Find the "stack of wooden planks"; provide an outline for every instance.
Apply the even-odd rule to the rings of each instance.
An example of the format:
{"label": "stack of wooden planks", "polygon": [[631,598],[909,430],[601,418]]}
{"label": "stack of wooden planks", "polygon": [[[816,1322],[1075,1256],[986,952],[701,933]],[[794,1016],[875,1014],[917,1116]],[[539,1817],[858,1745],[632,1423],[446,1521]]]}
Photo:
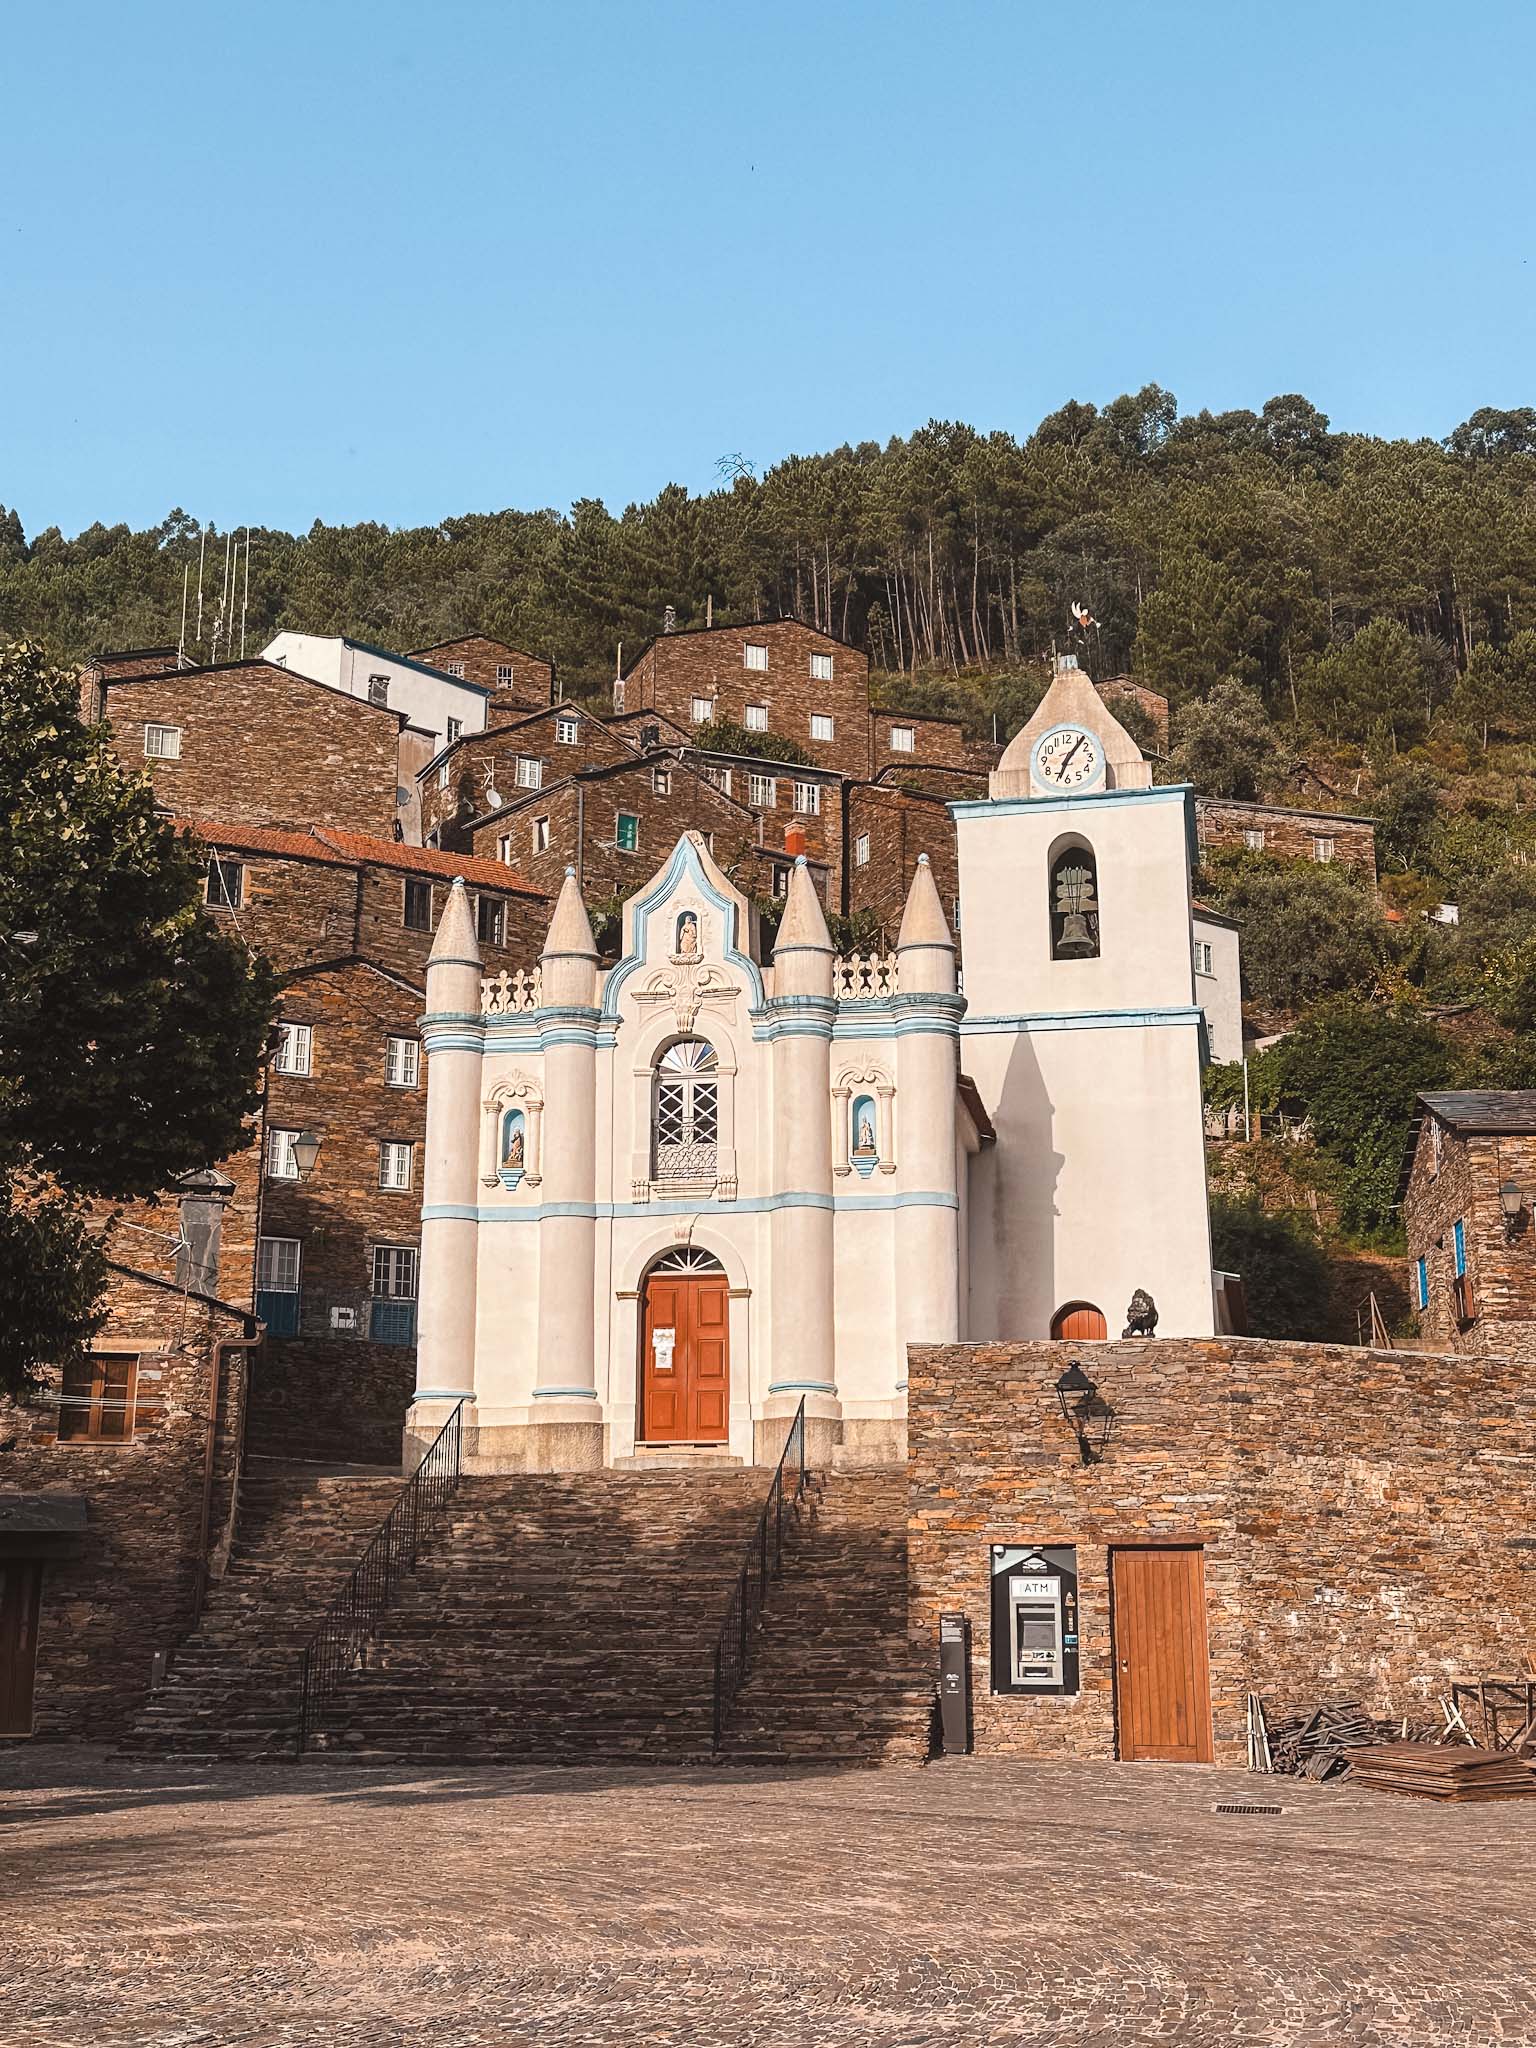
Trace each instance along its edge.
{"label": "stack of wooden planks", "polygon": [[1536,1773],[1511,1753],[1435,1742],[1394,1741],[1353,1749],[1350,1759],[1354,1781],[1367,1788],[1448,1803],[1463,1803],[1518,1797],[1536,1797]]}
{"label": "stack of wooden planks", "polygon": [[1385,1735],[1396,1733],[1396,1724],[1380,1723],[1356,1702],[1323,1702],[1296,1709],[1280,1709],[1251,1694],[1249,1704],[1250,1768],[1324,1781],[1347,1772],[1361,1746],[1381,1744]]}

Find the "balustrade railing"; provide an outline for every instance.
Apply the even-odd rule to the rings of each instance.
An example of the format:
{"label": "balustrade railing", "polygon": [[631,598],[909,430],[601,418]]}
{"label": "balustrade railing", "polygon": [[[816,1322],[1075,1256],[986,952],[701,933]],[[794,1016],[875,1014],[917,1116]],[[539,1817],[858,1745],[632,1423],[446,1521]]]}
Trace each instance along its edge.
{"label": "balustrade railing", "polygon": [[834,971],[834,996],[839,1003],[888,999],[899,992],[898,960],[894,954],[864,956],[856,952],[836,960]]}
{"label": "balustrade railing", "polygon": [[304,1650],[301,1663],[298,1742],[300,1755],[306,1749],[321,1707],[351,1673],[363,1668],[368,1642],[391,1603],[400,1580],[414,1570],[429,1527],[453,1497],[462,1476],[462,1399],[404,1486],[379,1531],[355,1567],[345,1588],[330,1604]]}
{"label": "balustrade railing", "polygon": [[534,1011],[540,1007],[542,1000],[542,966],[536,965],[530,969],[508,973],[505,969],[493,977],[483,977],[481,987],[482,1015],[507,1015]]}
{"label": "balustrade railing", "polygon": [[809,1483],[806,1450],[806,1403],[802,1396],[773,1476],[756,1531],[747,1546],[741,1571],[728,1601],[714,1654],[713,1748],[719,1749],[726,1719],[749,1670],[769,1584],[781,1571],[786,1519],[796,1515]]}

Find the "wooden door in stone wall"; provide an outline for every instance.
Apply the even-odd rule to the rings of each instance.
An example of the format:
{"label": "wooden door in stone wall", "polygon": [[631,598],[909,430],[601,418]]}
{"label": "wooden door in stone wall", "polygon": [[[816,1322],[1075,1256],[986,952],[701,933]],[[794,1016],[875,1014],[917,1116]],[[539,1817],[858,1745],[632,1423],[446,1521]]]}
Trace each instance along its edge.
{"label": "wooden door in stone wall", "polygon": [[36,1560],[0,1559],[0,1736],[30,1735],[33,1722],[33,1697],[42,1567]]}
{"label": "wooden door in stone wall", "polygon": [[703,1443],[728,1439],[729,1360],[727,1275],[717,1267],[669,1270],[664,1266],[653,1271],[646,1283],[642,1338],[640,1440],[649,1443]]}
{"label": "wooden door in stone wall", "polygon": [[1213,1757],[1202,1550],[1192,1547],[1128,1547],[1111,1552],[1112,1616],[1118,1753],[1121,1759],[1210,1763]]}

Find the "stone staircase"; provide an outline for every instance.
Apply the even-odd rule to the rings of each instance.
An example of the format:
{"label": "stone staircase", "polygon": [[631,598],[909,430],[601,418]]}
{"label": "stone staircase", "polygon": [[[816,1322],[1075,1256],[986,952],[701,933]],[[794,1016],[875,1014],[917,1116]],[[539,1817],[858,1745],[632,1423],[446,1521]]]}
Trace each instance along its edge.
{"label": "stone staircase", "polygon": [[163,1754],[250,1757],[292,1755],[297,1731],[298,1670],[301,1652],[326,1604],[339,1592],[401,1491],[402,1477],[373,1468],[331,1469],[256,1458],[241,1475],[238,1536],[226,1575],[211,1588],[201,1622],[174,1657],[168,1682],[140,1711],[124,1742],[125,1749]]}
{"label": "stone staircase", "polygon": [[914,1655],[907,1640],[907,1485],[905,1471],[832,1471],[820,1483],[813,1530],[786,1551],[782,1574],[772,1589],[754,1661],[724,1732],[721,1762],[923,1763],[929,1756],[935,1680]]}
{"label": "stone staircase", "polygon": [[[761,1469],[466,1476],[369,1647],[366,1664],[324,1703],[310,1747],[333,1758],[454,1764],[500,1762],[921,1762],[928,1752],[933,1681],[911,1661],[906,1642],[905,1476],[897,1472],[819,1474],[787,1544],[749,1677],[737,1698],[718,1760],[712,1748],[713,1651],[721,1620],[768,1485]],[[398,1495],[400,1478],[257,1465],[243,1483],[240,1544],[197,1629],[177,1657],[169,1684],[141,1711],[127,1746],[166,1755],[293,1756],[300,1651]]]}

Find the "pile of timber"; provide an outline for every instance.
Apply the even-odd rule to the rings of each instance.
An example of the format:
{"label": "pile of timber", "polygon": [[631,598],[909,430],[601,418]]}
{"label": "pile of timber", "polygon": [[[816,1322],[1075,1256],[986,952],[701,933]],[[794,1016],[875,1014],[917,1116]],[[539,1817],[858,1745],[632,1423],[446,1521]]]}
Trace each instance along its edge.
{"label": "pile of timber", "polygon": [[1466,1803],[1518,1797],[1536,1797],[1536,1773],[1511,1753],[1423,1740],[1400,1740],[1354,1749],[1351,1758],[1354,1779],[1366,1788],[1447,1803]]}
{"label": "pile of timber", "polygon": [[1252,1694],[1249,1698],[1250,1768],[1323,1781],[1346,1774],[1360,1750],[1399,1733],[1398,1723],[1377,1721],[1358,1702],[1323,1702],[1293,1709],[1279,1708]]}

